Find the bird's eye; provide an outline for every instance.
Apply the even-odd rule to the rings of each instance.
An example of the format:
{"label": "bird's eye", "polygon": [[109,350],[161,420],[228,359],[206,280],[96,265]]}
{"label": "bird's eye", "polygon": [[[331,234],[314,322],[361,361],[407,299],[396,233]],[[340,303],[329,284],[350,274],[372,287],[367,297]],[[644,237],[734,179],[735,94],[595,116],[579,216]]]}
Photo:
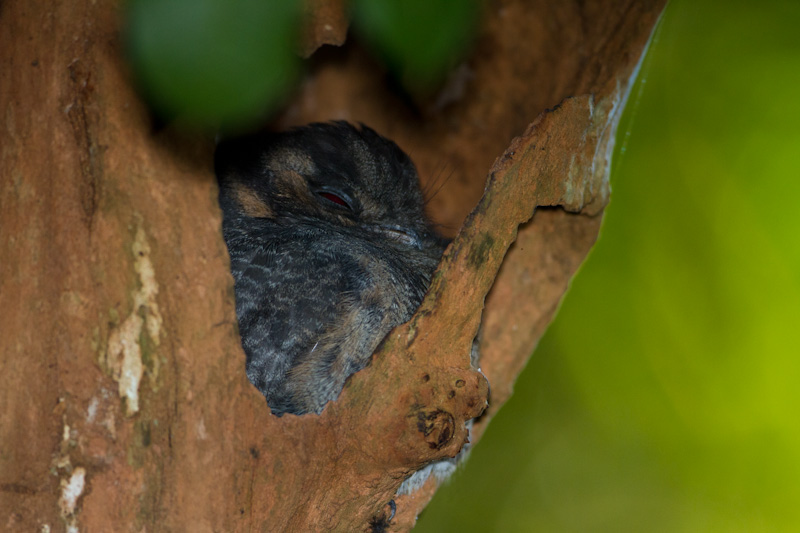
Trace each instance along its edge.
{"label": "bird's eye", "polygon": [[321,191],[317,194],[323,198],[324,198],[328,201],[351,210],[350,203],[344,198],[336,194],[329,191]]}

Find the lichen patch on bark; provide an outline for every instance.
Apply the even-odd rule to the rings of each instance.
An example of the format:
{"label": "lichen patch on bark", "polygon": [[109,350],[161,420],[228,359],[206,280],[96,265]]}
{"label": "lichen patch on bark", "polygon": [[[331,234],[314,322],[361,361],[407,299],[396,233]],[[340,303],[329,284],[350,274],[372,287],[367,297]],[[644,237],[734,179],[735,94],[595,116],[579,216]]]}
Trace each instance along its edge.
{"label": "lichen patch on bark", "polygon": [[107,366],[111,372],[113,379],[118,382],[119,397],[126,399],[126,415],[131,416],[139,411],[139,399],[138,392],[143,370],[139,340],[144,322],[138,314],[131,313],[125,321],[110,333],[106,361]]}
{"label": "lichen patch on bark", "polygon": [[66,524],[66,528],[68,532],[79,531],[77,523],[76,508],[78,500],[84,491],[86,479],[86,473],[85,469],[81,467],[77,467],[73,471],[69,479],[63,479],[61,496],[59,500],[59,506],[62,517]]}
{"label": "lichen patch on bark", "polygon": [[[139,387],[144,371],[143,355],[144,333],[148,336],[153,345],[157,347],[160,343],[163,320],[156,299],[159,289],[150,255],[151,251],[143,228],[139,222],[131,248],[134,256],[134,267],[139,279],[139,286],[132,295],[133,309],[121,324],[113,328],[110,332],[105,360],[106,367],[111,373],[113,379],[117,381],[119,394],[126,402],[126,415],[131,416],[139,411]],[[158,356],[148,358],[152,365],[151,371],[157,378],[159,362]]]}

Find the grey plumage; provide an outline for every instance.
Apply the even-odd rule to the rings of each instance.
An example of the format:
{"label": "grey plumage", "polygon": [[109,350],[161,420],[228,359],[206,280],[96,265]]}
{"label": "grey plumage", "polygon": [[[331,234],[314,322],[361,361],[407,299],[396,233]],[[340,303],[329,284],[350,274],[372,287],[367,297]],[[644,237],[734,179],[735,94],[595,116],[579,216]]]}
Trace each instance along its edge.
{"label": "grey plumage", "polygon": [[415,168],[408,157],[393,143],[369,129],[341,122],[311,125],[280,134],[264,134],[220,143],[216,157],[224,235],[228,247],[235,284],[237,314],[247,361],[247,376],[265,396],[274,414],[320,412],[327,402],[337,398],[348,376],[364,367],[380,342],[392,328],[408,320],[420,304],[446,243],[434,230],[424,213],[424,203]]}

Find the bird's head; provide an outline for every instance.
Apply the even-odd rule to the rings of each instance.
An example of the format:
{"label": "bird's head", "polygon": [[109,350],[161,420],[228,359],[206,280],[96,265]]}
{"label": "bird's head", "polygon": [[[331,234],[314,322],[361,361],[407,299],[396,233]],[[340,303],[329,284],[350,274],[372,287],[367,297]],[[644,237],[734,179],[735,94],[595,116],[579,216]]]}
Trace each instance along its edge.
{"label": "bird's head", "polygon": [[220,182],[223,209],[236,209],[239,216],[266,218],[292,223],[304,220],[323,220],[333,225],[363,228],[399,245],[417,248],[440,247],[442,242],[433,229],[424,212],[424,202],[416,169],[408,156],[394,143],[365,126],[357,127],[345,122],[311,124],[282,133],[268,133],[224,141],[218,147],[215,159],[216,172]]}

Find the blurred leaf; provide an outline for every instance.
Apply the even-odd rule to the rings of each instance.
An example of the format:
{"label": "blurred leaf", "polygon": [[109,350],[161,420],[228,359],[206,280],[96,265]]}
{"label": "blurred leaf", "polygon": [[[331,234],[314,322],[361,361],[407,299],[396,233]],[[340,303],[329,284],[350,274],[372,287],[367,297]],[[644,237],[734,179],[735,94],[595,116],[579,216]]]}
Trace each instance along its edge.
{"label": "blurred leaf", "polygon": [[414,91],[426,91],[443,78],[448,68],[453,67],[465,51],[471,37],[474,33],[479,12],[479,2],[472,0],[355,0],[353,18],[353,27],[381,57],[388,67],[407,89]]}
{"label": "blurred leaf", "polygon": [[296,75],[298,60],[294,51],[302,5],[296,0],[265,1],[261,0],[132,0],[127,7],[127,48],[141,88],[157,111],[165,116],[208,127],[237,127],[258,119],[275,106],[288,89]]}

